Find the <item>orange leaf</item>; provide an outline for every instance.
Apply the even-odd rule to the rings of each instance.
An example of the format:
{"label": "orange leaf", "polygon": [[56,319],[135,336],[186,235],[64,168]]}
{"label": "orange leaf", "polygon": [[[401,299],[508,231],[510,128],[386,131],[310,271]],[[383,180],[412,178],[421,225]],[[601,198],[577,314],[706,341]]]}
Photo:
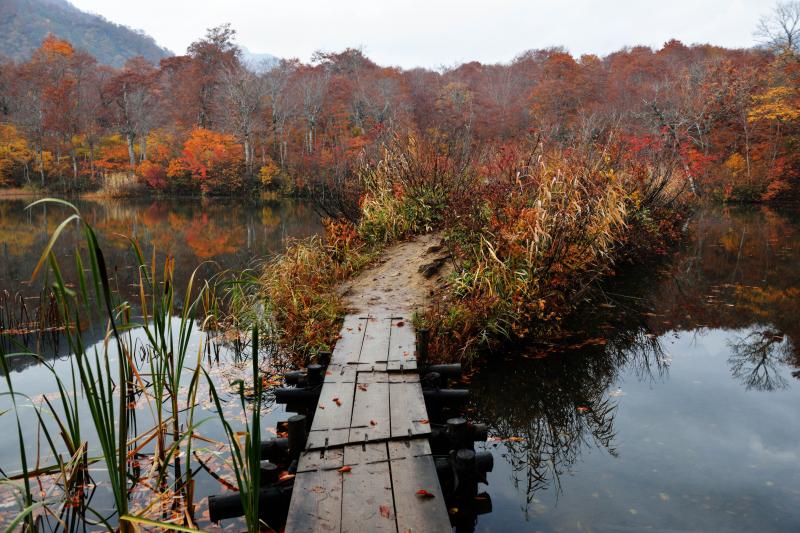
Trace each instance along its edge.
{"label": "orange leaf", "polygon": [[424,489],[421,489],[416,492],[416,496],[423,498],[433,498],[436,496],[432,493],[431,493]]}
{"label": "orange leaf", "polygon": [[381,505],[380,508],[380,514],[385,518],[390,518],[391,515],[391,511],[388,505]]}
{"label": "orange leaf", "polygon": [[350,466],[344,466],[338,469],[339,474],[340,473],[346,473],[351,471],[352,470]]}
{"label": "orange leaf", "polygon": [[341,406],[342,404],[342,403],[338,397],[336,397],[331,401],[335,402],[337,406]]}
{"label": "orange leaf", "polygon": [[374,420],[370,420],[370,425],[372,426],[376,426],[377,424],[378,423]]}
{"label": "orange leaf", "polygon": [[397,327],[402,327],[404,326],[404,322],[402,321],[400,321],[397,323]]}
{"label": "orange leaf", "polygon": [[426,425],[429,424],[429,420],[427,419],[420,419],[422,420],[418,420],[418,423]]}

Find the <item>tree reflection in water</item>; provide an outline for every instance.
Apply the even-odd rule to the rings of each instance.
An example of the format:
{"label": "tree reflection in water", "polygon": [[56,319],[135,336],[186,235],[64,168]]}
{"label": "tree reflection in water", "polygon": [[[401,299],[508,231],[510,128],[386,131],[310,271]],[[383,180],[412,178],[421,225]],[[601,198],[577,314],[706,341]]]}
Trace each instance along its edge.
{"label": "tree reflection in water", "polygon": [[576,463],[585,447],[601,448],[616,457],[614,423],[618,392],[610,390],[624,368],[633,368],[641,379],[660,380],[666,376],[669,360],[658,339],[643,322],[636,327],[618,328],[612,338],[595,337],[579,341],[574,338],[563,340],[555,354],[551,348],[532,350],[521,355],[533,358],[513,363],[513,367],[494,365],[495,371],[481,374],[472,385],[476,395],[477,417],[489,423],[495,440],[500,439],[505,449],[505,458],[512,466],[514,487],[525,492],[527,507],[533,502],[535,493],[553,485],[560,491],[560,477]]}
{"label": "tree reflection in water", "polygon": [[793,377],[800,379],[800,357],[794,347],[799,334],[796,318],[800,309],[800,221],[795,213],[780,213],[765,209],[699,211],[692,221],[686,243],[673,258],[637,274],[626,273],[588,297],[595,301],[589,307],[600,311],[577,314],[569,328],[570,335],[547,346],[532,346],[510,356],[503,363],[488,365],[474,379],[476,418],[489,423],[498,450],[511,466],[514,486],[525,495],[526,518],[537,492],[555,487],[556,498],[561,490],[560,477],[571,470],[586,449],[599,448],[616,457],[615,417],[620,390],[612,390],[622,374],[656,382],[667,379],[670,359],[662,347],[662,339],[684,331],[703,336],[712,330],[725,332],[727,365],[733,378],[746,390],[769,392],[788,388],[787,365]]}
{"label": "tree reflection in water", "polygon": [[795,353],[794,348],[787,338],[778,331],[770,329],[753,331],[743,336],[737,336],[735,342],[728,342],[732,353],[728,359],[732,375],[749,390],[771,391],[788,388],[788,382],[780,373],[781,366],[791,365]]}

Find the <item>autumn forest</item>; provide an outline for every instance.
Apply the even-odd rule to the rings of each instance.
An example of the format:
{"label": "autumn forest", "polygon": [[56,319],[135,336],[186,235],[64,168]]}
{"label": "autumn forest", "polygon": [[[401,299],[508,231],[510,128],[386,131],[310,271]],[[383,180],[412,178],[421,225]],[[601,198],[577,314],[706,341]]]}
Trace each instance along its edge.
{"label": "autumn forest", "polygon": [[[373,2],[304,0],[301,18],[290,3],[231,0],[192,1],[193,14],[143,0],[135,7],[103,0],[0,0],[0,51],[0,102],[0,426],[0,531],[228,532],[305,531],[745,531],[796,532],[800,517],[797,462],[800,349],[796,320],[800,288],[800,0],[759,7],[759,1],[579,2],[443,0],[419,13],[414,0]],[[551,21],[567,46],[522,50],[507,62],[471,61],[433,68],[435,57],[512,57],[488,41],[526,24],[540,31],[512,42],[545,46]],[[191,42],[184,55],[173,55],[149,36],[89,12],[94,7],[126,24],[142,13],[164,18],[147,27],[166,45]],[[292,60],[250,51],[242,45],[250,22],[248,42],[275,52],[306,53],[321,43],[342,45]],[[401,48],[409,51],[403,68],[375,62]],[[603,55],[574,53],[588,42]],[[362,38],[374,48],[345,46]],[[629,40],[658,45],[618,47]],[[477,18],[486,35],[470,30]]]}
{"label": "autumn forest", "polygon": [[678,165],[693,193],[702,197],[747,201],[782,200],[798,192],[798,135],[800,131],[800,67],[794,33],[782,34],[780,24],[764,26],[765,46],[739,50],[669,41],[659,51],[644,47],[627,48],[604,57],[588,55],[574,57],[561,48],[525,51],[508,64],[486,65],[474,62],[434,71],[420,68],[409,70],[377,65],[357,49],[316,54],[309,64],[290,59],[257,73],[243,63],[230,26],[214,27],[189,47],[186,55],[165,58],[156,66],[141,58],[130,59],[123,69],[108,68],[66,42],[49,36],[28,61],[0,63],[0,185],[8,187],[33,187],[70,192],[101,190],[113,195],[141,194],[147,190],[181,194],[237,194],[257,187],[301,194],[352,174],[367,160],[379,160],[381,147],[394,137],[412,134],[429,143],[462,147],[478,154],[486,174],[510,172],[532,142],[565,149],[588,143],[613,143],[632,157],[668,157]]}

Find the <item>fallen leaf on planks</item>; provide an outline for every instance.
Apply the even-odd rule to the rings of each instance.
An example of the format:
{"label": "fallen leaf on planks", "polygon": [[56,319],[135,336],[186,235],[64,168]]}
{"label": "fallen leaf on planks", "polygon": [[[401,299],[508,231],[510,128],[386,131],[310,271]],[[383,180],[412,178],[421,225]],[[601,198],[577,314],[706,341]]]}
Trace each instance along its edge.
{"label": "fallen leaf on planks", "polygon": [[340,473],[344,473],[351,472],[352,468],[349,466],[343,466],[337,470]]}
{"label": "fallen leaf on planks", "polygon": [[417,496],[421,498],[433,498],[436,496],[425,489],[421,489],[416,492],[416,496]]}
{"label": "fallen leaf on planks", "polygon": [[381,505],[380,508],[380,514],[385,518],[390,518],[391,516],[391,511],[388,505]]}

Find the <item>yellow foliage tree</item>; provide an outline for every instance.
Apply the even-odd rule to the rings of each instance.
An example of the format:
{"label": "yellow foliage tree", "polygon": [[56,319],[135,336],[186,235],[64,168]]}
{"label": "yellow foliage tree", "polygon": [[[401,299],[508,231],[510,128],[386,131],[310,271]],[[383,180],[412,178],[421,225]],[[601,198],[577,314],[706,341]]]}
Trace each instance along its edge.
{"label": "yellow foliage tree", "polygon": [[797,88],[785,86],[777,86],[770,89],[763,94],[754,96],[753,102],[754,104],[748,115],[749,122],[766,121],[778,121],[783,123],[790,122],[800,119],[800,93]]}
{"label": "yellow foliage tree", "polygon": [[6,185],[11,182],[15,169],[27,166],[34,156],[33,152],[29,147],[26,140],[21,136],[13,125],[7,124],[0,124],[0,185]]}
{"label": "yellow foliage tree", "polygon": [[273,180],[280,170],[277,164],[272,160],[268,159],[264,165],[260,169],[259,175],[262,185],[267,186],[272,185]]}

